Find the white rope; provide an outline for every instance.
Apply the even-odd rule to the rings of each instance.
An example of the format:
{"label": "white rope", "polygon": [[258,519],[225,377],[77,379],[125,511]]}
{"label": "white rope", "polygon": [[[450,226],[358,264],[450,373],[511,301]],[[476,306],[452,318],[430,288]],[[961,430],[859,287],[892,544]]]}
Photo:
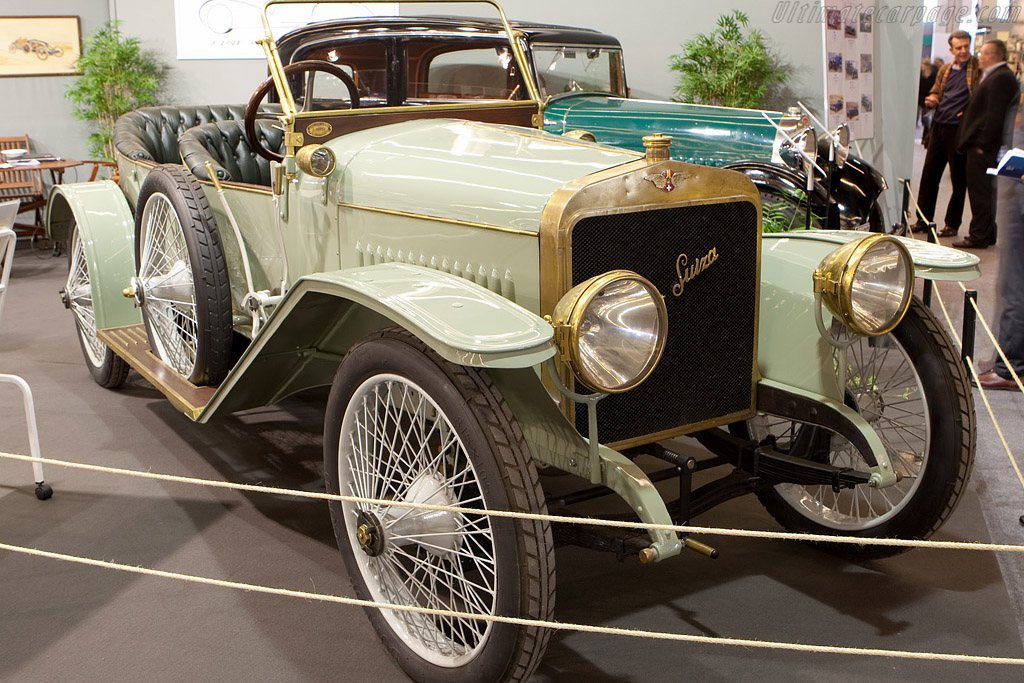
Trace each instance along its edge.
{"label": "white rope", "polygon": [[[1006,454],[1023,488],[1024,488],[1024,475],[1002,431],[991,405],[981,384],[973,359],[966,356],[967,365]],[[969,297],[968,299],[976,314],[977,319],[992,342],[997,353],[1010,372],[1019,390],[1024,394],[1024,385],[1013,369],[1013,367],[986,320],[977,303],[976,299]],[[933,287],[933,292],[945,318],[948,327],[962,350],[963,343],[953,324],[952,319],[937,288]],[[913,191],[907,186],[919,215],[923,215]],[[956,281],[962,292],[966,294],[967,290],[963,282]],[[935,232],[933,227],[929,227],[930,231],[938,244],[938,236]],[[905,216],[909,225],[909,215],[904,211]]]}
{"label": "white rope", "polygon": [[984,317],[981,313],[975,300],[971,297],[970,301],[977,314],[977,318],[992,341],[999,356],[1010,371],[1014,381],[1022,393],[1024,393],[1024,385],[1013,370],[1013,365],[1009,360],[999,343]]}
{"label": "white rope", "polygon": [[976,384],[983,401],[989,413],[996,431],[1007,454],[1013,468],[1023,488],[1024,486],[1024,475],[1021,470],[999,425],[985,391],[981,385],[976,369],[971,358],[967,357],[968,366]]}
{"label": "white rope", "polygon": [[572,516],[566,516],[419,503],[386,499],[367,498],[265,486],[169,475],[45,458],[0,452],[0,458],[5,458],[155,480],[269,494],[276,494],[323,500],[461,514],[476,514],[488,516],[632,529],[641,531],[656,530],[674,531],[683,533],[757,538],[920,548],[991,551],[996,552],[1024,552],[1024,545],[945,541],[931,541],[891,538],[877,538],[800,533],[763,531],[697,526],[624,521]]}
{"label": "white rope", "polygon": [[[999,424],[994,411],[979,378],[974,359],[969,356],[964,359],[984,404],[1005,452],[1023,488],[1024,488],[1024,475]],[[1024,393],[1024,387],[1014,371],[1012,366],[979,308],[977,302],[974,298],[968,298],[983,328],[992,342],[999,356],[1010,370],[1019,389]],[[936,287],[933,291],[945,317],[947,325],[956,339],[958,345],[963,349],[963,343],[957,334],[950,315]],[[963,283],[957,282],[963,292],[967,291]]]}
{"label": "white rope", "polygon": [[646,630],[479,614],[371,601],[348,597],[271,587],[140,567],[0,543],[0,549],[25,554],[137,574],[173,579],[187,582],[302,599],[396,611],[544,628],[556,630],[603,634],[671,641],[819,653],[886,657],[906,659],[1024,666],[1024,659],[943,653],[820,645],[705,636]]}

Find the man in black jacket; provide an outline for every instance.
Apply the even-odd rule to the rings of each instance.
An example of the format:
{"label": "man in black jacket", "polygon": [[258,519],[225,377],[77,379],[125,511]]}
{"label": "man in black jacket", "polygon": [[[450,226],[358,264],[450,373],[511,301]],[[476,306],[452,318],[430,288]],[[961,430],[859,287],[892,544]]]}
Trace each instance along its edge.
{"label": "man in black jacket", "polygon": [[1006,64],[1006,46],[1002,40],[990,40],[982,46],[978,60],[982,73],[980,82],[974,90],[964,112],[957,136],[957,150],[965,156],[968,194],[972,213],[968,236],[952,245],[958,248],[984,248],[995,242],[994,203],[993,193],[994,177],[987,174],[987,169],[996,165],[998,153],[1003,141],[1007,109],[1019,97],[1020,87],[1012,71]]}

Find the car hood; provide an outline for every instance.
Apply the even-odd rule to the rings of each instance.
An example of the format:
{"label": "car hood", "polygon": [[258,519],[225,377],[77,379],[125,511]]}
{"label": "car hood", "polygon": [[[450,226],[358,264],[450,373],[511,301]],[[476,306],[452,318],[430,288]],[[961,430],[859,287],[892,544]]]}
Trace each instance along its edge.
{"label": "car hood", "polygon": [[448,119],[430,119],[400,123],[353,133],[334,139],[329,144],[338,158],[335,174],[340,176],[339,201],[344,204],[448,220],[529,231],[539,231],[541,213],[552,194],[571,180],[637,159],[638,155],[626,150],[568,139],[532,129]]}
{"label": "car hood", "polygon": [[[589,131],[601,142],[643,152],[641,136],[653,133],[663,133],[673,136],[672,158],[691,163],[718,166],[737,161],[750,160],[771,161],[776,131],[760,110],[741,109],[664,101],[632,99],[589,93],[575,93],[555,97],[545,106],[544,130],[558,134],[580,129]],[[781,119],[782,113],[767,112],[776,123]]]}

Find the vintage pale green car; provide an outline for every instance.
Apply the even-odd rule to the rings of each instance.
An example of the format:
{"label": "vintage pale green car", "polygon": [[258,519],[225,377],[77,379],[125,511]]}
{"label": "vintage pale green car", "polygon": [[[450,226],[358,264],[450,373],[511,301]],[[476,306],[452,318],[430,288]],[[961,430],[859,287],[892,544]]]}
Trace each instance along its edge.
{"label": "vintage pale green car", "polygon": [[[325,488],[347,498],[329,505],[337,539],[357,596],[418,611],[366,610],[391,655],[414,680],[502,681],[527,679],[542,658],[549,631],[532,623],[472,618],[551,619],[555,586],[553,530],[559,539],[657,562],[689,549],[714,556],[708,543],[662,529],[626,531],[486,513],[572,513],[572,505],[614,492],[644,525],[684,522],[732,497],[754,493],[786,529],[859,536],[927,538],[946,521],[965,488],[974,452],[974,413],[969,386],[952,342],[912,292],[915,277],[967,280],[977,275],[977,257],[916,241],[847,231],[762,235],[759,191],[742,173],[671,160],[669,139],[651,135],[644,154],[543,132],[539,99],[510,100],[432,91],[429,77],[414,105],[361,107],[360,75],[326,62],[303,62],[301,79],[283,68],[268,27],[265,48],[280,111],[267,115],[262,86],[245,111],[241,106],[153,107],[123,116],[116,128],[120,185],[107,181],[56,186],[47,209],[51,237],[69,240],[71,266],[63,298],[73,315],[88,369],[99,384],[114,389],[133,367],[195,421],[269,404],[306,389],[330,385],[324,428]],[[712,452],[697,459],[672,452],[672,438],[696,434]],[[579,490],[549,499],[543,484],[554,472],[575,475]],[[900,548],[833,544],[836,551],[863,558],[896,554]],[[678,495],[665,499],[653,483],[678,477]],[[516,36],[496,4],[477,2],[497,14],[507,35]],[[522,64],[522,44],[512,39],[509,60]],[[537,93],[529,70],[522,69],[523,88]],[[280,154],[280,163],[254,154],[259,149]]]}

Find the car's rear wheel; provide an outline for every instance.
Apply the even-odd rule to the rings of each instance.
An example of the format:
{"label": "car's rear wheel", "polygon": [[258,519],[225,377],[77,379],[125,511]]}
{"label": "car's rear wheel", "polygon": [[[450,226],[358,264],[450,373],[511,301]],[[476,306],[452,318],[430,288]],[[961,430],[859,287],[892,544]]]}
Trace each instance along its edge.
{"label": "car's rear wheel", "polygon": [[[484,372],[448,363],[407,332],[391,329],[374,334],[352,348],[336,374],[327,408],[324,443],[325,475],[329,492],[358,497],[471,508],[539,513],[547,511],[537,474],[520,429],[496,387]],[[538,619],[551,618],[554,598],[554,558],[549,523],[451,511],[428,512],[380,503],[330,503],[336,537],[357,596],[379,602],[460,612]],[[527,679],[540,661],[549,635],[546,629],[446,615],[367,609],[368,617],[394,659],[415,681],[519,681]]]}
{"label": "car's rear wheel", "polygon": [[137,276],[135,287],[152,350],[162,361],[193,384],[216,384],[224,378],[231,363],[232,321],[228,272],[220,237],[207,199],[199,183],[180,166],[165,165],[154,168],[143,183],[137,204],[136,221]]}
{"label": "car's rear wheel", "polygon": [[98,338],[95,320],[92,284],[84,247],[78,227],[74,224],[68,253],[69,271],[63,294],[68,307],[72,311],[80,345],[90,373],[97,384],[106,388],[117,388],[126,380],[130,368],[127,363],[117,355]]}
{"label": "car's rear wheel", "polygon": [[[830,487],[780,484],[757,494],[766,508],[787,530],[811,533],[889,538],[927,539],[950,517],[965,489],[972,466],[975,443],[975,416],[969,381],[955,347],[930,310],[915,298],[907,314],[891,334],[878,338],[860,338],[848,350],[847,401],[876,429],[901,480],[892,487],[878,489],[863,485],[837,492]],[[810,426],[761,415],[736,428],[755,439],[773,436],[778,450],[809,459],[827,459],[832,465],[864,471],[867,466],[861,455],[844,439]],[[824,544],[825,549],[857,560],[884,557],[906,551],[905,547],[841,544]]]}

